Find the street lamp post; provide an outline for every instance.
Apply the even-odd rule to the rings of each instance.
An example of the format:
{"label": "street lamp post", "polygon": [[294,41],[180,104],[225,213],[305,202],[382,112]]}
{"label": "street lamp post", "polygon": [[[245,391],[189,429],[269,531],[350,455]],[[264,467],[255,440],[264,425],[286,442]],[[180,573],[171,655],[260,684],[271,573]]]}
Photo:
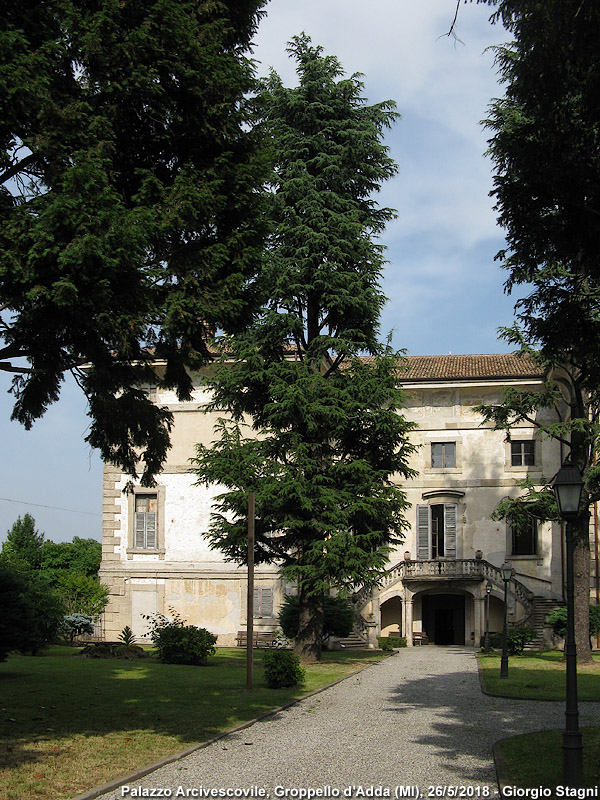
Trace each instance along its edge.
{"label": "street lamp post", "polygon": [[579,469],[567,458],[555,477],[552,485],[561,519],[565,521],[567,618],[565,645],[566,669],[566,694],[565,727],[562,737],[563,769],[563,782],[564,786],[579,787],[583,786],[583,749],[582,738],[579,726],[577,687],[577,662],[574,617],[573,524],[579,513],[583,482]]}
{"label": "street lamp post", "polygon": [[492,584],[488,581],[486,584],[486,619],[485,640],[484,651],[487,655],[489,652],[489,612],[490,596],[492,589]]}
{"label": "street lamp post", "polygon": [[507,638],[507,618],[508,596],[508,585],[513,573],[513,567],[505,561],[500,568],[504,585],[504,607],[503,630],[503,637],[501,661],[500,678],[508,678],[508,661]]}

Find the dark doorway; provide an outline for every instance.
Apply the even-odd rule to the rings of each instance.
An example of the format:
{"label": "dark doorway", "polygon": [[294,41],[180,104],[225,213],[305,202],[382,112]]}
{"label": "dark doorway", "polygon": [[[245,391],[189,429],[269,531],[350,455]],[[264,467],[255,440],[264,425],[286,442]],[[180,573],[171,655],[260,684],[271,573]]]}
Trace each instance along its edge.
{"label": "dark doorway", "polygon": [[423,595],[422,600],[422,614],[423,628],[430,642],[440,645],[465,645],[465,595],[436,594],[434,595]]}
{"label": "dark doorway", "polygon": [[453,609],[437,608],[434,613],[435,639],[435,643],[441,645],[446,645],[455,644],[454,637],[454,613]]}

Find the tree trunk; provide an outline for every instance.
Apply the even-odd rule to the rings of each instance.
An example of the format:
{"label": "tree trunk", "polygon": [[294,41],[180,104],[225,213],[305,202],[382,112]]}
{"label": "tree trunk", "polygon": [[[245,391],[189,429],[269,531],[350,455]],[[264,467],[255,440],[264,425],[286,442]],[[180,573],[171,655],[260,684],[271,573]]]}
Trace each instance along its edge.
{"label": "tree trunk", "polygon": [[323,595],[312,595],[307,597],[306,591],[300,583],[299,592],[299,623],[298,634],[295,640],[295,651],[302,663],[313,663],[320,660],[321,654],[324,615],[323,610]]}
{"label": "tree trunk", "polygon": [[586,515],[583,520],[577,522],[574,526],[574,555],[573,559],[574,581],[574,607],[575,639],[578,664],[590,663],[592,659],[589,630],[590,578],[589,523]]}

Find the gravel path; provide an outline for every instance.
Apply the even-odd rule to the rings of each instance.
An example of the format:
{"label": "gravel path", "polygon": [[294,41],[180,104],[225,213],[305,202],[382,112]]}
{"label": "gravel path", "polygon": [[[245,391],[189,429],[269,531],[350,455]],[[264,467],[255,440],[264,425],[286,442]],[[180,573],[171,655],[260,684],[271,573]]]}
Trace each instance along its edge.
{"label": "gravel path", "polygon": [[[545,728],[562,728],[564,724],[564,703],[520,701],[485,696],[481,691],[474,651],[456,647],[418,647],[405,650],[300,703],[128,784],[129,792],[123,787],[100,796],[105,800],[142,796],[210,797],[206,790],[255,789],[248,797],[284,797],[310,800],[314,797],[400,797],[396,787],[418,787],[425,797],[430,796],[429,786],[474,787],[468,796],[487,796],[487,786],[492,798],[498,790],[491,752],[493,743],[508,736]],[[600,724],[600,703],[580,703],[580,725]],[[303,794],[302,790],[324,790],[321,794]],[[142,788],[156,794],[143,794]]]}

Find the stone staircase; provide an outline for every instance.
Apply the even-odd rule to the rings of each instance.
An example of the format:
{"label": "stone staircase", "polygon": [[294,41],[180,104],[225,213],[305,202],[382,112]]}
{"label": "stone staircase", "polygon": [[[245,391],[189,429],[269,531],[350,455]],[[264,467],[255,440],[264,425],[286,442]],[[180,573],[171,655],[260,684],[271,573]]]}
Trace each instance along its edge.
{"label": "stone staircase", "polygon": [[349,636],[340,640],[340,644],[343,649],[366,649],[368,643],[358,633],[352,632]]}
{"label": "stone staircase", "polygon": [[524,649],[526,651],[533,651],[543,649],[545,646],[543,635],[543,631],[545,626],[545,619],[551,611],[563,605],[560,601],[535,595],[534,600],[534,606],[532,614],[529,621],[530,626],[534,628],[536,632],[536,636],[535,640],[527,644]]}

